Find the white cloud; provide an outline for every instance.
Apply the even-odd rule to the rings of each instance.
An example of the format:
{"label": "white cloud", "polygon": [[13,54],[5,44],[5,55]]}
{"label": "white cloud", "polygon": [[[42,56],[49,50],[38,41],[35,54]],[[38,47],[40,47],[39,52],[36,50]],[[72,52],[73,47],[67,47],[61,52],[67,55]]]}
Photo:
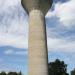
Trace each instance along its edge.
{"label": "white cloud", "polygon": [[12,54],[13,52],[13,50],[11,49],[9,49],[4,52],[4,53],[8,55],[8,54]]}
{"label": "white cloud", "polygon": [[[50,35],[50,37],[48,37],[47,41],[48,39],[48,50],[55,50],[67,52],[75,52],[75,40],[71,41],[73,40],[66,39],[66,35],[68,37],[70,37],[71,32],[74,36],[74,34],[70,31],[69,32],[67,31],[73,28],[71,27],[75,28],[72,26],[75,26],[75,0],[70,0],[64,3],[59,3],[59,2],[55,4],[55,8],[54,11],[49,11],[46,16],[46,18],[48,18],[57,17],[58,19],[57,18],[58,22],[59,23],[55,23],[51,22],[54,24],[56,24],[56,25],[54,25],[58,27],[53,27],[57,30],[56,32],[53,32],[51,29],[52,28],[47,28],[51,30],[48,31],[51,31],[53,34],[50,34],[50,32],[48,32],[48,35]],[[62,35],[61,31],[62,32],[64,32],[64,31],[60,29],[61,30],[59,30],[59,26],[58,25],[60,25],[60,27],[64,26],[65,28],[66,30],[67,33],[62,33],[65,35],[63,39],[60,37],[61,38],[56,38],[56,36],[56,35],[52,36],[54,34],[54,33],[59,33],[59,35],[57,35],[58,36]],[[66,29],[66,28],[70,28],[68,29]],[[72,39],[71,37],[70,39]],[[60,31],[58,32],[57,31],[58,31]]]}
{"label": "white cloud", "polygon": [[15,35],[10,33],[10,34],[3,33],[1,34],[0,35],[0,46],[7,46],[5,45],[10,46],[11,46],[19,48],[26,48],[27,50],[28,45],[28,41],[26,37],[22,35]]}
{"label": "white cloud", "polygon": [[[57,18],[59,19],[57,19],[59,23],[60,23],[60,27],[63,27],[61,25],[65,26],[67,28],[73,29],[70,27],[75,26],[75,0],[70,0],[64,3],[59,3],[59,2],[55,4],[55,7],[54,11],[49,11],[46,16],[46,18],[58,17]],[[74,39],[73,41],[68,39],[67,40],[65,35],[64,37],[66,38],[61,39],[63,38],[56,38],[56,36],[52,36],[52,33],[51,35],[49,31],[48,34],[51,36],[47,38],[49,39],[47,39],[48,41],[48,50],[55,50],[67,52],[75,52],[75,43]],[[59,33],[57,32],[52,32],[55,33]],[[59,25],[59,24],[57,24],[55,25]],[[58,34],[60,35],[62,33]],[[67,34],[70,32],[66,33]],[[66,31],[68,31],[67,29]],[[60,32],[62,31],[58,31]],[[70,37],[69,35],[68,37]],[[57,28],[58,30],[58,27]],[[50,29],[51,31],[51,28]]]}
{"label": "white cloud", "polygon": [[58,17],[60,22],[64,24],[60,24],[63,25],[66,27],[70,27],[74,25],[75,25],[75,0],[71,0],[69,1],[68,1],[64,3],[59,3],[55,4],[55,10],[51,12],[52,11],[48,12],[49,13],[45,16],[48,17],[57,16]]}
{"label": "white cloud", "polygon": [[49,50],[54,51],[52,50],[57,51],[70,52],[75,52],[75,41],[71,41],[63,39],[58,38],[60,39],[56,38],[52,38],[48,37],[48,50],[51,51]]}
{"label": "white cloud", "polygon": [[9,26],[5,28],[3,28],[3,25],[0,29],[1,29],[0,36],[0,45],[7,45],[20,48],[26,48],[27,50],[27,44],[28,46],[27,42],[28,41],[27,38],[28,33],[27,35],[28,31],[28,24],[26,24],[27,22],[24,23],[23,21],[18,21],[20,20],[16,21],[17,20],[13,21],[12,23],[12,20],[10,25],[11,26]]}
{"label": "white cloud", "polygon": [[[26,48],[27,50],[28,42],[27,43],[28,39],[27,41],[28,31],[28,25],[26,12],[25,14],[23,10],[21,7],[20,2],[22,1],[18,0],[7,0],[3,1],[5,0],[0,0],[0,7],[2,11],[0,11],[0,19],[1,17],[0,24],[0,46],[6,46],[6,45],[15,47],[20,48]],[[9,9],[10,6],[11,9]]]}
{"label": "white cloud", "polygon": [[29,53],[27,51],[23,50],[18,50],[8,49],[4,51],[4,54],[7,55],[27,55]]}
{"label": "white cloud", "polygon": [[22,0],[0,0],[0,8],[3,8],[1,9],[5,8],[4,9],[7,8],[10,6],[14,6],[20,4],[20,1]]}

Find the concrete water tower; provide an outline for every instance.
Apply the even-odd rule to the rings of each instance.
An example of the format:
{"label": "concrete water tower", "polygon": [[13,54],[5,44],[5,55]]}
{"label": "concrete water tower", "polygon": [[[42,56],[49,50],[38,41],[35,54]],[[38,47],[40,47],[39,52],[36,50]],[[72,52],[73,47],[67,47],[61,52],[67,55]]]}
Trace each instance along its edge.
{"label": "concrete water tower", "polygon": [[48,59],[47,44],[46,30],[45,15],[48,11],[52,4],[52,0],[22,0],[22,5],[23,7],[27,12],[29,16],[29,33],[28,48],[28,53],[29,61],[28,61],[29,63],[28,67],[29,65],[28,71],[29,75],[48,75]]}

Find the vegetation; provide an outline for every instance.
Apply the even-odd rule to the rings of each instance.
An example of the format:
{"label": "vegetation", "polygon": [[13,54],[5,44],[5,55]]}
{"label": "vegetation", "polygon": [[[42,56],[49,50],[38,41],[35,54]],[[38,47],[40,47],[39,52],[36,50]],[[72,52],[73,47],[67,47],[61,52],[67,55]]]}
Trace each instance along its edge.
{"label": "vegetation", "polygon": [[21,70],[19,73],[15,72],[9,72],[7,73],[3,71],[0,73],[0,75],[22,75],[22,74]]}
{"label": "vegetation", "polygon": [[[59,61],[61,60],[57,59],[53,62],[51,62],[48,64],[49,68],[49,75],[69,75],[69,73],[67,73],[67,64],[64,63],[64,61]],[[71,75],[75,75],[75,68],[72,72],[71,70]]]}
{"label": "vegetation", "polygon": [[[53,62],[51,62],[48,64],[49,70],[49,75],[69,75],[69,73],[67,73],[67,63],[66,65],[64,61],[59,61],[61,60],[57,59]],[[22,74],[21,70],[19,73],[15,72],[9,72],[7,73],[3,71],[0,73],[0,75],[22,75]],[[71,71],[70,75],[75,75],[75,69]]]}
{"label": "vegetation", "polygon": [[59,61],[61,60],[57,59],[53,62],[50,62],[49,65],[49,75],[68,75],[67,70],[67,65],[63,62],[65,61]]}
{"label": "vegetation", "polygon": [[71,70],[71,75],[75,75],[75,68],[72,72]]}

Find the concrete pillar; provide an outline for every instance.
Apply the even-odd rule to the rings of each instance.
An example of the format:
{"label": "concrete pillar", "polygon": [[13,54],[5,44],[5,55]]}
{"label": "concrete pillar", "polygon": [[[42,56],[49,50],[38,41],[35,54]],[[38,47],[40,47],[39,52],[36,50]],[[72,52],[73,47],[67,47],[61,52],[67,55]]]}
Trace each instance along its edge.
{"label": "concrete pillar", "polygon": [[52,2],[51,0],[22,0],[22,4],[25,10],[26,10],[29,15],[29,36],[28,45],[29,59],[29,70],[28,68],[29,72],[28,71],[29,75],[48,75],[48,59],[47,44],[46,31],[45,16],[46,13],[51,6]]}

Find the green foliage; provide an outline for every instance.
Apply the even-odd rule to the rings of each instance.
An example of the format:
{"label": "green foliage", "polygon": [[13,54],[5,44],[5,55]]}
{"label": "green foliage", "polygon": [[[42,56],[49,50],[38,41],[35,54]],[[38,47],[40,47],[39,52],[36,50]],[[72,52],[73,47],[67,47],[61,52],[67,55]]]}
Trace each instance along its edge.
{"label": "green foliage", "polygon": [[49,75],[68,75],[67,70],[67,65],[63,62],[65,61],[59,61],[61,60],[57,59],[53,62],[50,62],[49,65]]}
{"label": "green foliage", "polygon": [[71,75],[75,75],[75,69],[71,71]]}
{"label": "green foliage", "polygon": [[18,74],[18,75],[22,75],[22,74],[21,70]]}
{"label": "green foliage", "polygon": [[14,72],[10,72],[6,75],[18,75],[18,73]]}
{"label": "green foliage", "polygon": [[0,75],[22,75],[22,74],[21,70],[19,73],[15,72],[9,72],[7,73],[3,71],[0,73]]}
{"label": "green foliage", "polygon": [[1,75],[6,75],[6,74],[3,70],[0,74]]}

